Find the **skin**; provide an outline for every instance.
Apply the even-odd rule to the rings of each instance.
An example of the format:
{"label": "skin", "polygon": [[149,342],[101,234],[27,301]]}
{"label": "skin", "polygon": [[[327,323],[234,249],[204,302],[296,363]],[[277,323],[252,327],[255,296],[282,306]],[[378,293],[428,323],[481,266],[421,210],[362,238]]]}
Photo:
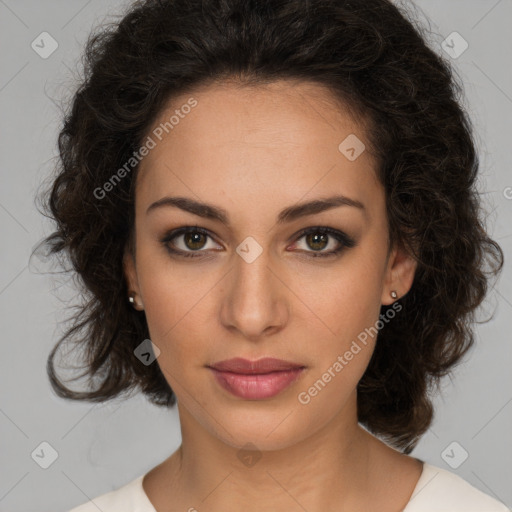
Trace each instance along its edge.
{"label": "skin", "polygon": [[[192,96],[199,102],[141,162],[136,184],[135,259],[128,249],[123,262],[129,289],[136,293],[136,308],[145,311],[152,341],[161,351],[157,362],[177,397],[182,434],[181,448],[144,476],[143,488],[158,512],[193,509],[209,512],[279,510],[316,512],[321,510],[398,511],[406,505],[423,469],[419,461],[394,450],[361,428],[357,423],[356,387],[368,364],[375,345],[375,336],[307,405],[299,403],[298,394],[308,390],[365,329],[376,324],[382,304],[392,304],[391,289],[404,296],[412,286],[416,262],[396,246],[389,252],[384,190],[375,175],[376,163],[368,150],[351,162],[337,148],[350,133],[365,141],[364,123],[352,118],[321,85],[282,80],[271,84],[241,88],[230,82],[211,85],[173,99],[160,114],[153,128],[164,122]],[[307,366],[300,378],[277,396],[262,400],[246,400],[233,396],[218,385],[206,365],[234,357],[250,358],[275,357]],[[365,211],[347,204],[278,225],[278,212],[299,202],[329,197],[339,193],[364,203]],[[163,196],[183,196],[227,210],[230,226],[169,206],[146,210]],[[330,258],[312,257],[312,253],[327,252],[340,245],[331,235],[323,245],[296,235],[304,228],[323,225],[347,233],[357,244]],[[162,241],[167,232],[185,226],[206,228],[211,235],[192,242],[182,235],[166,243],[189,253],[203,251],[197,259],[170,255]],[[248,236],[256,240],[263,252],[249,264],[235,250]],[[237,457],[248,442],[255,446],[256,463],[248,467]]]}

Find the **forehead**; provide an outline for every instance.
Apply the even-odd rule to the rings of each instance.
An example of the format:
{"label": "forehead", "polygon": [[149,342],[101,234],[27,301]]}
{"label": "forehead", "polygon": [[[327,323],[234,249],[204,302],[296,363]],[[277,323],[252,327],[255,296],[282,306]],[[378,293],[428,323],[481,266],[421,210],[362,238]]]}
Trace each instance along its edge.
{"label": "forehead", "polygon": [[[146,203],[157,200],[164,195],[186,195],[204,199],[223,196],[235,200],[235,196],[247,205],[257,202],[261,205],[276,202],[291,204],[308,195],[312,198],[337,192],[363,201],[378,192],[374,158],[363,146],[369,147],[363,120],[355,119],[353,114],[324,87],[317,84],[282,81],[260,86],[241,86],[235,83],[223,83],[200,88],[172,99],[160,113],[147,134],[154,140],[154,146],[140,164],[137,182],[137,200]],[[347,146],[355,146],[357,159],[349,158],[354,152],[346,154]]]}

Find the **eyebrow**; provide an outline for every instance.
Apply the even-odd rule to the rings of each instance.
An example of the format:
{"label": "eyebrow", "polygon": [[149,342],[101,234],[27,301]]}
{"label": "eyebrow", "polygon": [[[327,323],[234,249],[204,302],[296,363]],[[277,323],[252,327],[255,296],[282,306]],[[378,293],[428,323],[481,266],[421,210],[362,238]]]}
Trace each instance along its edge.
{"label": "eyebrow", "polygon": [[[277,224],[283,224],[287,222],[291,222],[302,217],[319,213],[324,211],[343,206],[351,206],[360,210],[363,214],[367,215],[367,211],[363,203],[357,200],[341,195],[337,195],[326,198],[318,199],[307,202],[300,203],[286,208],[279,213],[277,219]],[[229,216],[226,210],[210,204],[201,202],[185,197],[170,197],[166,196],[149,205],[146,214],[163,207],[176,207],[182,210],[204,218],[220,221],[224,225],[229,226]]]}

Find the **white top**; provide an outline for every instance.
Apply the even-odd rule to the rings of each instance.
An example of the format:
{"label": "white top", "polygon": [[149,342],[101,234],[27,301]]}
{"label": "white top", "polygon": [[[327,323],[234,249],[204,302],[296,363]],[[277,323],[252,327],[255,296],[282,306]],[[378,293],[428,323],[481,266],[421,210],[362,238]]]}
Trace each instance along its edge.
{"label": "white top", "polygon": [[[459,476],[444,469],[424,463],[422,473],[407,505],[402,512],[512,512],[502,503],[474,487]],[[142,482],[145,475],[143,474],[118,489],[105,493],[86,503],[70,510],[69,512],[119,512],[157,512],[143,489]]]}

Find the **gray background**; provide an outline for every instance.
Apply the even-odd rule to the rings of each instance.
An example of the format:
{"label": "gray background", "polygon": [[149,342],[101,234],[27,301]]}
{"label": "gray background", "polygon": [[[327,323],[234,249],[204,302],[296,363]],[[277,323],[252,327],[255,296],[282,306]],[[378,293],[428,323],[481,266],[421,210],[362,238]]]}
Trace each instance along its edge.
{"label": "gray background", "polygon": [[[0,106],[1,152],[0,224],[2,249],[0,253],[0,299],[2,346],[0,381],[0,511],[62,511],[122,485],[156,465],[180,445],[178,413],[149,405],[140,395],[102,405],[75,403],[57,398],[50,389],[45,368],[47,356],[60,333],[57,322],[65,317],[64,305],[51,291],[59,285],[64,297],[73,298],[71,283],[58,281],[37,272],[49,269],[36,260],[28,267],[29,252],[50,228],[34,207],[34,195],[54,164],[59,117],[58,102],[68,97],[75,69],[89,30],[109,14],[117,14],[125,3],[117,0],[64,1],[0,0]],[[512,255],[512,176],[510,168],[510,144],[512,105],[511,36],[512,0],[422,0],[415,3],[430,20],[432,45],[442,54],[441,41],[456,30],[470,45],[463,54],[452,60],[465,84],[467,107],[477,130],[481,165],[479,186],[486,204],[490,234],[504,247],[506,261],[503,274],[495,289],[491,291],[480,316],[485,319],[494,311],[493,320],[476,328],[478,346],[443,386],[443,394],[435,400],[437,411],[435,422],[412,455],[457,473],[477,487],[512,507],[512,387],[510,373],[512,357],[509,322],[512,312],[511,266],[507,256]],[[44,60],[30,45],[45,30],[59,43],[56,51]],[[48,442],[59,455],[46,470],[36,463],[41,442]],[[444,460],[460,462],[464,449],[470,456],[454,470]],[[43,446],[45,457],[51,452]]]}

